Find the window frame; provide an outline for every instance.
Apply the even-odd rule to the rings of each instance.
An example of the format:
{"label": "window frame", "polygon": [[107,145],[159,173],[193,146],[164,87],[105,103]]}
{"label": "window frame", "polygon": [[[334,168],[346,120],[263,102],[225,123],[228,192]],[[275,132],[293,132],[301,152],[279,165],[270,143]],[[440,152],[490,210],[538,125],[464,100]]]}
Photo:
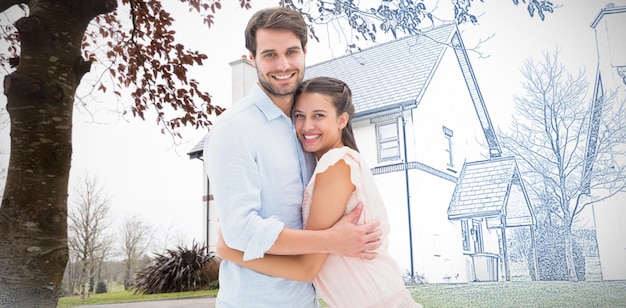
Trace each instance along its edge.
{"label": "window frame", "polygon": [[[375,127],[376,133],[377,151],[378,161],[379,163],[391,161],[396,161],[401,159],[400,135],[397,118],[395,118],[394,121],[387,121],[379,123],[376,123]],[[389,126],[393,126],[390,131],[395,133],[390,136],[383,140],[384,135],[381,133],[381,129]],[[394,155],[387,155],[383,156],[383,151],[388,151],[393,149],[397,149]],[[392,144],[390,145],[392,146],[384,147],[383,146]]]}
{"label": "window frame", "polygon": [[483,234],[482,225],[481,221],[472,219],[472,227],[471,232],[473,236],[474,240],[474,253],[483,253],[484,251],[484,241]]}
{"label": "window frame", "polygon": [[471,246],[470,233],[469,224],[467,219],[462,219],[461,222],[461,229],[462,243],[463,251],[471,251]]}

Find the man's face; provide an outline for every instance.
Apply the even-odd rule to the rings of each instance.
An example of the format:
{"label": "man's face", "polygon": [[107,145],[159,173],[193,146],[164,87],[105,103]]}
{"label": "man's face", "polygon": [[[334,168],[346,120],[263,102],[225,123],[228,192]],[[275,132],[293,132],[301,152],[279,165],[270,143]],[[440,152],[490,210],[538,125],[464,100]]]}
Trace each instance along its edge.
{"label": "man's face", "polygon": [[300,41],[293,32],[286,30],[279,30],[261,29],[256,32],[257,48],[256,55],[250,59],[255,66],[257,71],[259,81],[263,89],[271,96],[291,96],[304,76],[305,57],[306,49],[302,49]]}

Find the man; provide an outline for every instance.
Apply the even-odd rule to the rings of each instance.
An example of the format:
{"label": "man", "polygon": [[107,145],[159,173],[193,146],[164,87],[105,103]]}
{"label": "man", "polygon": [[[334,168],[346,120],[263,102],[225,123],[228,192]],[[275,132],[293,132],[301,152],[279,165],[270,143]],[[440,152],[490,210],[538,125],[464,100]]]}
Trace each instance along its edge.
{"label": "man", "polygon": [[[245,98],[234,104],[219,117],[208,137],[204,149],[205,162],[218,210],[222,234],[227,245],[244,252],[244,260],[261,258],[266,254],[332,253],[369,259],[377,256],[370,252],[379,246],[380,233],[377,221],[364,225],[354,225],[360,214],[360,208],[345,216],[330,229],[317,231],[302,230],[301,204],[305,187],[315,167],[315,156],[303,151],[297,139],[290,116],[294,91],[304,76],[307,35],[307,26],[300,14],[293,10],[282,8],[263,9],[252,16],[246,29],[246,47],[249,51],[249,57],[258,72],[258,83]],[[220,269],[220,291],[217,298],[217,307],[318,307],[315,291],[311,283],[287,280],[258,273],[224,260]]]}

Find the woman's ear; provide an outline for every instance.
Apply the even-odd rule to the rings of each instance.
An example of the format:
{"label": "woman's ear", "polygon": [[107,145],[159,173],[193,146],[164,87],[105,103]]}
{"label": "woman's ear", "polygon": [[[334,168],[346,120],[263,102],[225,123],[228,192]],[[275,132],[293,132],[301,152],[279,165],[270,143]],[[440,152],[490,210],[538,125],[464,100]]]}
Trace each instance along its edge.
{"label": "woman's ear", "polygon": [[339,128],[341,129],[345,128],[349,120],[349,116],[347,112],[343,112],[339,117]]}

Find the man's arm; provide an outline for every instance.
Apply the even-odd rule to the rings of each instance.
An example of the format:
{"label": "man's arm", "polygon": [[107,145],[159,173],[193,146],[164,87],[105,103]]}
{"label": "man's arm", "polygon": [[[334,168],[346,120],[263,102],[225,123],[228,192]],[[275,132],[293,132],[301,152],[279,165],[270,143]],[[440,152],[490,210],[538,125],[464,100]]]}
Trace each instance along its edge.
{"label": "man's arm", "polygon": [[285,225],[276,217],[272,216],[265,218],[260,215],[262,207],[261,192],[262,188],[261,177],[256,160],[256,152],[254,142],[247,135],[247,131],[233,118],[222,118],[214,127],[207,137],[204,148],[204,162],[210,182],[212,192],[215,197],[220,226],[226,243],[230,246],[245,253],[247,259],[262,257],[267,249],[271,246]]}

